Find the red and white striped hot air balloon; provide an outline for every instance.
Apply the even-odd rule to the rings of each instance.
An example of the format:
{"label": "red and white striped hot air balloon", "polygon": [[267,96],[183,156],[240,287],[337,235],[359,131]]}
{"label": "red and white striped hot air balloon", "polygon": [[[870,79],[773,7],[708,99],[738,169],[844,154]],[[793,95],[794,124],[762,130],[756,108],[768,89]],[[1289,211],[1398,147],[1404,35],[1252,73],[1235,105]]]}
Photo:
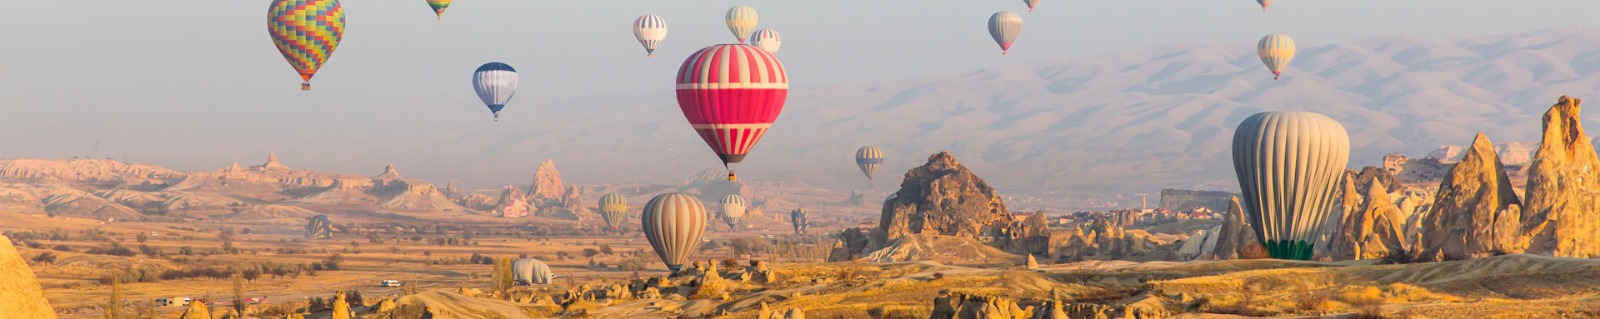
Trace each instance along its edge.
{"label": "red and white striped hot air balloon", "polygon": [[[772,125],[782,111],[788,92],[787,76],[779,60],[769,53],[754,46],[739,44],[719,44],[702,49],[691,55],[680,68],[676,81],[678,102],[686,118],[693,128],[721,159],[725,165],[741,162]],[[729,179],[736,180],[735,176],[730,170]]]}

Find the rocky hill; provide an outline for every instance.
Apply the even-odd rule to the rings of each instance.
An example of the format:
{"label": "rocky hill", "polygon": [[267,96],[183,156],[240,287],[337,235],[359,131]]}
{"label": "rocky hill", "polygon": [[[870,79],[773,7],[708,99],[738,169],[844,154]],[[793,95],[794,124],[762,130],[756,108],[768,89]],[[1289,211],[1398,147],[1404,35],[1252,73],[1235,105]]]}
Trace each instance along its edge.
{"label": "rocky hill", "polygon": [[33,318],[50,319],[57,318],[56,314],[45,297],[39,282],[28,265],[15,247],[10,239],[4,236],[0,236],[0,301],[0,314],[4,314],[8,318]]}

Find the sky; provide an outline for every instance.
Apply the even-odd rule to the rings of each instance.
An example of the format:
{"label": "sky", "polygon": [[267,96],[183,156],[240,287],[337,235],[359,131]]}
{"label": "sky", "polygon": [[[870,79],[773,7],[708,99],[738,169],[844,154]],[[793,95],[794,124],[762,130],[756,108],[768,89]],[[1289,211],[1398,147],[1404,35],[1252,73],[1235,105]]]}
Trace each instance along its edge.
{"label": "sky", "polygon": [[[930,77],[1155,46],[1205,42],[1250,45],[1266,33],[1290,33],[1302,47],[1383,35],[1442,39],[1597,24],[1580,12],[1600,12],[1600,0],[1401,0],[1279,1],[1264,15],[1251,0],[1042,1],[1037,12],[1028,13],[1020,0],[886,0],[864,1],[816,0],[752,1],[652,0],[582,1],[460,0],[437,22],[423,0],[344,0],[348,24],[343,42],[313,82],[314,91],[299,92],[299,79],[271,44],[264,25],[268,0],[89,1],[20,1],[6,5],[13,14],[0,22],[0,158],[93,156],[122,158],[186,170],[215,169],[233,162],[259,163],[267,151],[279,151],[295,167],[376,174],[383,163],[346,161],[384,148],[416,141],[372,139],[383,132],[454,131],[465,136],[517,130],[555,118],[539,118],[542,108],[584,108],[583,102],[625,92],[663,92],[672,89],[671,78],[683,57],[706,45],[734,41],[721,19],[728,7],[743,3],[760,11],[761,26],[779,30],[785,42],[780,57],[789,70],[793,89]],[[490,60],[509,63],[521,71],[521,90],[504,115],[522,119],[495,126],[469,86],[471,70]],[[989,15],[1002,10],[1023,14],[1024,32],[1009,56],[1001,56],[984,28]],[[666,17],[671,31],[654,58],[647,58],[630,31],[632,19],[646,12]],[[440,182],[453,177],[421,167],[410,175]],[[526,179],[521,172],[506,181]]]}

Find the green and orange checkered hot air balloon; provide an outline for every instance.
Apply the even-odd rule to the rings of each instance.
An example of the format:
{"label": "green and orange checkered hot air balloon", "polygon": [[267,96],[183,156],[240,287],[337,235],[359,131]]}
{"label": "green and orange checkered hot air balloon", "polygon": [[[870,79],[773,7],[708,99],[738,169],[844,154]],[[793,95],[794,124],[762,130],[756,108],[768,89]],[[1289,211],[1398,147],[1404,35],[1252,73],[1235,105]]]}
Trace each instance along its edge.
{"label": "green and orange checkered hot air balloon", "polygon": [[271,4],[268,15],[268,28],[275,45],[289,63],[300,75],[303,80],[302,90],[310,90],[310,80],[331,55],[339,44],[345,27],[345,19],[342,7],[338,0],[274,0]]}
{"label": "green and orange checkered hot air balloon", "polygon": [[445,11],[451,4],[453,0],[426,0],[427,3],[432,9],[436,14],[436,17],[440,20],[442,20],[442,15]]}

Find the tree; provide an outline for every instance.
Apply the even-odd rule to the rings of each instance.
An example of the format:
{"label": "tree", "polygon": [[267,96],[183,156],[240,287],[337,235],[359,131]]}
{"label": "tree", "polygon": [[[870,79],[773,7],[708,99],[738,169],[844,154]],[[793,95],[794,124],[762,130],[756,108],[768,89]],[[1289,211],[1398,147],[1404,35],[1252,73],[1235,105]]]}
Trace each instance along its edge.
{"label": "tree", "polygon": [[503,258],[494,261],[492,278],[494,291],[499,292],[501,296],[508,296],[507,292],[514,286],[510,258]]}
{"label": "tree", "polygon": [[232,276],[234,309],[237,313],[241,314],[245,313],[246,307],[244,293],[244,283],[245,279],[241,267],[236,266],[234,270],[234,275]]}
{"label": "tree", "polygon": [[104,318],[109,319],[121,319],[125,318],[123,314],[123,294],[120,284],[121,278],[114,274],[110,275],[111,291],[108,304],[105,307],[104,314]]}
{"label": "tree", "polygon": [[57,256],[51,252],[44,252],[34,257],[33,261],[40,263],[47,264],[53,264],[57,260]]}

